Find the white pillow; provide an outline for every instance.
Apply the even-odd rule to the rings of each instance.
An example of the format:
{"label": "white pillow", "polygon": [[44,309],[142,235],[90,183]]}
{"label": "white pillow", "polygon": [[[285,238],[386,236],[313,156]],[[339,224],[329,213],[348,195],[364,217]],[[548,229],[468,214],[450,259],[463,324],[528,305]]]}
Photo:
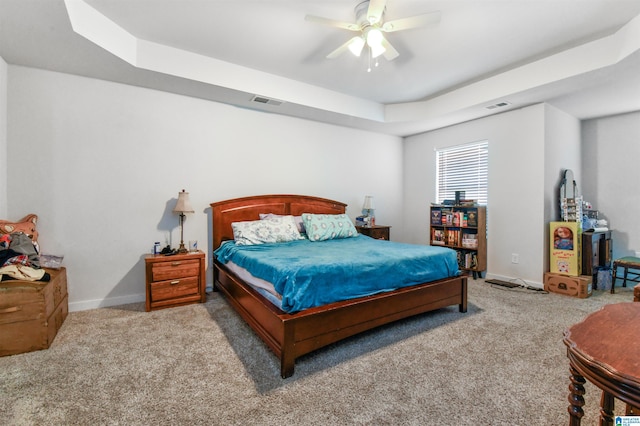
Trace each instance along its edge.
{"label": "white pillow", "polygon": [[[303,221],[301,216],[293,216],[298,230],[302,235],[306,232],[305,230]],[[282,215],[272,214],[274,213],[269,213],[265,214],[261,213],[262,214],[259,214],[260,219],[263,219],[275,217],[282,217]]]}
{"label": "white pillow", "polygon": [[293,216],[281,216],[271,217],[260,220],[254,221],[236,222],[232,223],[235,243],[238,245],[251,245],[267,243],[275,243],[292,241],[304,239],[299,233]]}

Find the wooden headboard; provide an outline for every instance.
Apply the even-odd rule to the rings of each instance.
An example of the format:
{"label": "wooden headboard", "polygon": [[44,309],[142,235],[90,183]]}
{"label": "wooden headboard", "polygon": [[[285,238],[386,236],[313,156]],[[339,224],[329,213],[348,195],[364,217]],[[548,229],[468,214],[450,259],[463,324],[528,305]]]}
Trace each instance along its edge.
{"label": "wooden headboard", "polygon": [[317,197],[300,195],[261,195],[239,198],[211,203],[212,215],[213,250],[217,249],[223,241],[234,239],[231,223],[235,222],[259,220],[259,213],[270,213],[282,215],[300,215],[304,213],[327,214],[336,214],[345,213],[346,207],[345,203]]}

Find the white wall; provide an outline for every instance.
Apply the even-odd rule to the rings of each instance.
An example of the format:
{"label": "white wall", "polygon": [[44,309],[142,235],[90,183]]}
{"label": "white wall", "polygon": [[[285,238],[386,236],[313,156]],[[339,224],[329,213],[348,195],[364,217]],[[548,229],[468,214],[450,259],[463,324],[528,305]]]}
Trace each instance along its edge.
{"label": "white wall", "polygon": [[635,256],[636,251],[640,251],[640,222],[638,218],[640,211],[640,111],[632,113],[590,120],[582,123],[583,146],[582,159],[583,192],[585,199],[591,202],[600,213],[600,217],[607,219],[612,230],[613,246],[613,257]]}
{"label": "white wall", "polygon": [[[392,240],[402,232],[402,142],[401,138],[242,109],[222,104],[151,90],[23,67],[8,66],[8,172],[12,179],[8,189],[8,217],[19,218],[29,213],[39,214],[40,244],[44,253],[64,254],[69,278],[70,309],[75,310],[144,300],[144,254],[149,252],[154,241],[170,241],[175,248],[179,242],[178,217],[171,212],[181,188],[187,190],[196,213],[186,217],[184,240],[197,239],[201,248],[208,251],[207,262],[211,264],[209,233],[210,212],[209,203],[235,197],[271,193],[309,194],[349,203],[348,214],[358,216],[365,194],[375,196],[377,222],[392,226]],[[208,269],[207,276],[210,285],[212,277]]]}
{"label": "white wall", "polygon": [[7,162],[7,81],[8,67],[5,61],[0,56],[0,218],[6,218],[8,213],[7,206],[7,189],[8,187]]}
{"label": "white wall", "polygon": [[549,222],[560,220],[560,186],[564,171],[568,169],[573,171],[578,190],[578,194],[582,194],[581,151],[581,138],[580,123],[578,119],[554,107],[547,105],[545,111],[545,148],[544,167],[545,171],[544,178],[544,221],[540,229],[545,237],[542,254],[545,272],[549,270],[549,260],[550,242]]}
{"label": "white wall", "polygon": [[[505,279],[521,279],[532,285],[541,287],[544,273],[548,266],[548,228],[550,199],[554,189],[547,175],[559,176],[560,160],[548,166],[546,161],[549,151],[555,151],[555,145],[562,144],[565,138],[572,138],[568,142],[572,147],[579,143],[579,133],[572,129],[578,120],[568,120],[566,114],[548,106],[540,104],[406,138],[404,154],[405,241],[427,244],[429,239],[428,226],[428,211],[430,203],[435,200],[435,149],[487,139],[489,143],[489,194],[487,214],[488,236],[488,267],[487,276]],[[511,253],[519,254],[519,264],[511,263]]]}
{"label": "white wall", "polygon": [[[198,239],[210,265],[209,202],[259,193],[303,193],[348,202],[351,217],[358,215],[365,194],[375,195],[377,222],[392,226],[392,240],[428,244],[428,206],[435,198],[435,148],[489,139],[490,159],[488,228],[488,277],[524,280],[533,285],[541,285],[542,273],[548,269],[548,221],[557,218],[557,189],[562,169],[573,169],[581,192],[609,219],[614,230],[614,257],[631,254],[640,249],[640,234],[635,212],[639,204],[637,162],[640,146],[640,112],[583,122],[581,144],[579,120],[549,105],[537,105],[406,138],[404,142],[399,138],[242,109],[208,101],[63,74],[7,65],[0,61],[0,217],[17,219],[32,211],[40,216],[41,245],[45,253],[64,254],[69,276],[71,310],[75,310],[144,300],[144,256],[155,240],[179,244],[178,219],[171,211],[181,188],[189,191],[196,213],[187,217],[184,240]],[[520,264],[511,264],[511,253],[519,253]]]}

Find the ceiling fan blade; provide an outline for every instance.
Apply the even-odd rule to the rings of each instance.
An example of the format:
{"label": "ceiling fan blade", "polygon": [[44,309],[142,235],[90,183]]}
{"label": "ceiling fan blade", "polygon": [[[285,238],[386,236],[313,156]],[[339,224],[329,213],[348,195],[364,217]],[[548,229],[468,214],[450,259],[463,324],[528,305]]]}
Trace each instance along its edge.
{"label": "ceiling fan blade", "polygon": [[372,25],[376,23],[381,21],[385,8],[386,4],[386,0],[370,0],[366,18]]}
{"label": "ceiling fan blade", "polygon": [[356,31],[360,30],[359,24],[338,21],[322,17],[311,15],[306,15],[305,18],[306,21],[318,23],[324,25],[340,28],[352,31]]}
{"label": "ceiling fan blade", "polygon": [[[359,36],[355,36],[346,42],[330,53],[325,57],[328,59],[333,59],[339,56],[349,49],[350,45],[357,39],[361,40],[363,39]],[[360,43],[360,51],[357,56],[359,56],[359,54],[364,46],[364,42],[363,41],[361,45]]]}
{"label": "ceiling fan blade", "polygon": [[382,30],[386,32],[391,32],[426,26],[438,23],[441,17],[441,11],[434,11],[426,14],[418,15],[412,17],[404,18],[386,22],[382,25]]}
{"label": "ceiling fan blade", "polygon": [[382,46],[386,49],[385,50],[383,54],[385,58],[389,61],[391,61],[398,57],[399,55],[398,51],[385,39],[387,38],[383,38],[381,42]]}

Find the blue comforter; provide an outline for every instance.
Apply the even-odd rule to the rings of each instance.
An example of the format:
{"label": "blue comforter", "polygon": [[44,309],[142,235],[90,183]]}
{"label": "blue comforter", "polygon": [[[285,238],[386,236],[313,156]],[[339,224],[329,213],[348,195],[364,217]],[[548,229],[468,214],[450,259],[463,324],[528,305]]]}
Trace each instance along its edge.
{"label": "blue comforter", "polygon": [[214,253],[218,261],[224,264],[230,261],[246,269],[254,276],[272,283],[282,298],[282,309],[287,312],[295,312],[312,307],[393,290],[398,288],[460,275],[455,251],[448,248],[399,243],[373,239],[360,234],[358,237],[315,242],[304,240],[281,243],[240,246],[231,241],[225,242]]}

